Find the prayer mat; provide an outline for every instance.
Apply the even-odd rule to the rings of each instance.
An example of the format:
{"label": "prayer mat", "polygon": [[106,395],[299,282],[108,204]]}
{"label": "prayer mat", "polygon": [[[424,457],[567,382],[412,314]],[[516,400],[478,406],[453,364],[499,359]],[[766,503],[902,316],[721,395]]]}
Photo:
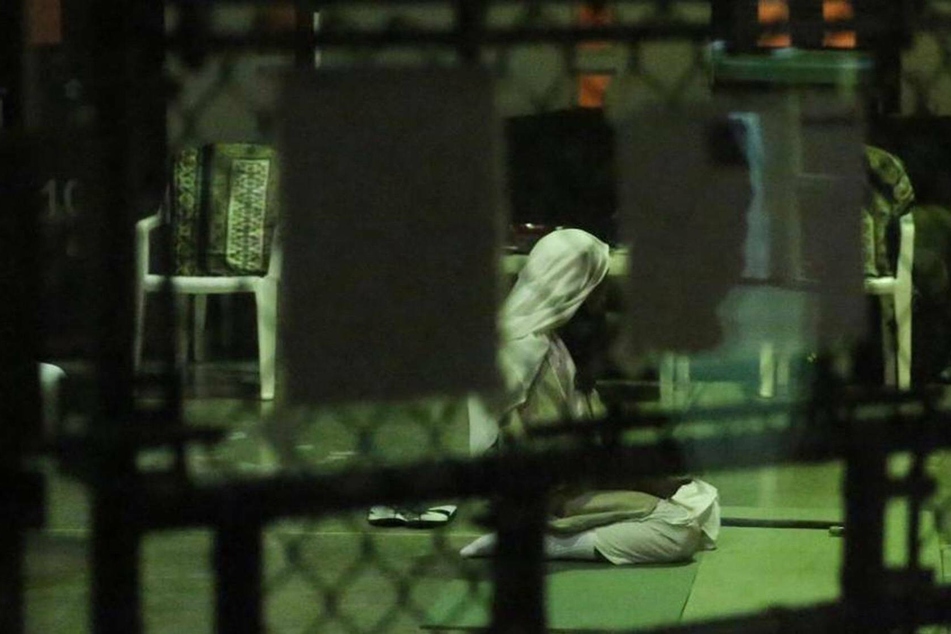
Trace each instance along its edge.
{"label": "prayer mat", "polygon": [[[547,628],[552,632],[599,632],[654,627],[679,623],[700,563],[695,560],[687,563],[632,566],[613,566],[609,564],[583,564],[551,563],[546,577]],[[479,630],[488,627],[491,619],[492,583],[485,577],[472,582],[462,579],[448,581],[442,594],[427,612],[421,627],[428,630],[444,631]]]}

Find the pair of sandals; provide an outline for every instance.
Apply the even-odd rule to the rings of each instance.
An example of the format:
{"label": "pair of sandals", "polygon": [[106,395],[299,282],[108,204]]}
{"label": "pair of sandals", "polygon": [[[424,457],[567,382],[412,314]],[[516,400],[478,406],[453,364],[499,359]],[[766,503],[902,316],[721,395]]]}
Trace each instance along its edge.
{"label": "pair of sandals", "polygon": [[457,509],[456,505],[441,505],[432,507],[404,507],[374,506],[370,508],[367,518],[368,523],[373,526],[384,527],[434,528],[448,524],[455,516]]}

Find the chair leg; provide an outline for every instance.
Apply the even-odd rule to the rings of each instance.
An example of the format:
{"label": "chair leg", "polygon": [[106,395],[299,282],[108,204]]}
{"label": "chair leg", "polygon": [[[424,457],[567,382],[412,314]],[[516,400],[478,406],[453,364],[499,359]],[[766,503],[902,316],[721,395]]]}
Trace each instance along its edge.
{"label": "chair leg", "polygon": [[690,376],[690,358],[686,355],[677,355],[675,369],[675,392],[679,392],[678,397],[683,404],[685,405],[690,388],[691,377]]}
{"label": "chair leg", "polygon": [[270,400],[274,398],[275,390],[277,318],[277,285],[272,282],[264,281],[257,287],[255,293],[258,335],[260,384],[260,394],[262,400]]}
{"label": "chair leg", "polygon": [[194,298],[193,330],[192,341],[194,358],[196,362],[202,362],[206,360],[206,344],[205,333],[207,318],[207,295],[196,295]]}
{"label": "chair leg", "polygon": [[136,371],[140,369],[141,365],[144,345],[144,327],[146,294],[144,290],[137,287],[134,308],[135,312],[134,317],[135,321],[134,328],[133,351],[133,366]]}
{"label": "chair leg", "polygon": [[661,405],[666,406],[672,406],[674,402],[675,374],[675,355],[672,353],[664,353],[661,358],[659,369],[659,379],[660,401]]}
{"label": "chair leg", "polygon": [[689,367],[690,361],[688,356],[674,353],[664,353],[661,359],[659,375],[660,399],[661,404],[666,407],[680,407],[686,404],[688,394],[690,386],[690,374]]}
{"label": "chair leg", "polygon": [[911,290],[907,289],[895,293],[894,300],[895,340],[896,344],[895,361],[897,377],[897,385],[898,389],[906,391],[911,389],[912,343],[912,305]]}
{"label": "chair leg", "polygon": [[765,342],[760,346],[759,357],[759,365],[760,379],[759,396],[763,398],[772,398],[775,394],[777,370],[775,349],[773,342]]}
{"label": "chair leg", "polygon": [[175,344],[176,364],[183,371],[188,361],[189,327],[188,320],[189,296],[180,294],[175,296],[176,318],[176,340]]}
{"label": "chair leg", "polygon": [[788,348],[776,353],[776,391],[782,394],[788,394],[791,381],[791,371],[792,355]]}
{"label": "chair leg", "polygon": [[898,347],[897,334],[892,332],[895,306],[891,297],[881,296],[880,300],[883,368],[884,372],[884,385],[893,389],[896,385],[897,372],[896,361],[896,348]]}

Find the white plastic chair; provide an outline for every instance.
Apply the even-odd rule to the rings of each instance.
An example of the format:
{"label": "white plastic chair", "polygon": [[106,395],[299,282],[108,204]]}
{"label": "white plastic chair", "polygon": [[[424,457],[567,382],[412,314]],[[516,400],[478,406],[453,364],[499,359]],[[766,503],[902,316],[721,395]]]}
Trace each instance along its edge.
{"label": "white plastic chair", "polygon": [[[906,213],[899,220],[900,238],[895,276],[866,277],[864,281],[864,289],[867,294],[878,296],[881,304],[881,322],[885,385],[905,391],[911,389],[912,345],[912,271],[914,259],[915,228],[912,213]],[[690,376],[688,356],[674,353],[666,353],[662,356],[659,376],[660,402],[669,407],[684,407],[689,399]],[[758,393],[762,398],[773,398],[777,391],[787,389],[790,381],[791,354],[771,342],[764,342],[759,349],[759,365],[760,379]]]}
{"label": "white plastic chair", "polygon": [[[194,298],[193,342],[196,360],[204,360],[204,334],[207,296],[213,294],[254,293],[257,319],[261,400],[273,400],[275,387],[276,331],[277,321],[277,298],[282,259],[279,240],[279,231],[275,231],[268,270],[264,276],[171,276],[172,291],[176,295],[178,332],[177,357],[181,364],[187,359],[188,330],[187,313],[189,297]],[[136,229],[136,288],[134,357],[137,368],[141,362],[144,338],[144,320],[146,295],[162,290],[167,276],[149,272],[150,250],[150,234],[167,220],[160,213],[138,221]]]}
{"label": "white plastic chair", "polygon": [[[884,384],[907,392],[911,387],[912,347],[912,271],[914,259],[915,228],[912,213],[908,213],[899,218],[900,241],[895,276],[866,277],[864,281],[865,293],[879,297],[881,306],[882,347],[884,366]],[[790,359],[788,355],[776,350],[772,344],[767,343],[760,348],[760,396],[767,398],[774,396],[776,387],[782,388],[788,386]]]}
{"label": "white plastic chair", "polygon": [[[178,317],[176,359],[181,367],[187,360],[189,333],[187,316],[190,302],[194,304],[194,326],[192,332],[196,360],[203,360],[205,355],[204,332],[206,321],[207,296],[213,294],[254,293],[256,304],[261,398],[267,400],[274,398],[278,284],[281,273],[281,259],[279,232],[276,225],[271,236],[271,252],[259,253],[260,243],[252,239],[245,247],[240,241],[235,253],[224,256],[216,252],[214,263],[203,256],[195,260],[206,224],[219,221],[205,214],[229,214],[250,199],[267,205],[265,223],[277,223],[275,155],[270,147],[251,144],[214,144],[201,148],[186,148],[178,154],[174,163],[168,199],[159,212],[138,222],[136,229],[136,286],[134,356],[136,368],[140,367],[143,350],[146,295],[163,290],[168,276],[150,271],[150,238],[153,231],[164,224],[173,226],[173,200],[177,206],[174,212],[182,215],[182,231],[176,244],[182,249],[179,273],[170,276]],[[236,231],[247,230],[246,217],[235,215]],[[264,186],[256,179],[267,178]],[[238,264],[232,265],[232,254]]]}
{"label": "white plastic chair", "polygon": [[881,304],[885,385],[908,391],[911,385],[912,349],[912,270],[914,259],[915,230],[913,216],[910,212],[900,217],[900,243],[895,276],[866,278],[864,284],[866,293],[879,296]]}
{"label": "white plastic chair", "polygon": [[[885,385],[905,391],[911,389],[912,345],[912,271],[914,259],[915,228],[912,213],[907,213],[899,220],[900,238],[895,276],[867,277],[864,282],[865,293],[879,297],[881,305],[881,322]],[[773,398],[777,391],[789,388],[791,355],[771,342],[765,342],[760,346],[759,359],[760,380],[758,392],[762,398]],[[661,361],[660,382],[661,403],[667,406],[682,407],[687,403],[689,388],[689,357],[667,352]]]}

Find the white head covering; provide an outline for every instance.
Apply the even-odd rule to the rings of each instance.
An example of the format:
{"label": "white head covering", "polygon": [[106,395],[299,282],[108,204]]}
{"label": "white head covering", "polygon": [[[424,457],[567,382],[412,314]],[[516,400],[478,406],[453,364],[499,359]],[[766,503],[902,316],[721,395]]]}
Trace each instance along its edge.
{"label": "white head covering", "polygon": [[[555,230],[541,239],[532,250],[501,310],[499,327],[502,340],[499,356],[505,387],[504,394],[488,403],[471,399],[469,408],[470,428],[470,451],[481,452],[491,446],[498,435],[499,421],[507,412],[525,402],[530,388],[551,345],[564,345],[550,333],[570,320],[591,293],[604,279],[610,264],[609,246],[591,234],[577,229]],[[573,365],[569,379],[573,382]]]}
{"label": "white head covering", "polygon": [[520,272],[516,283],[503,304],[500,317],[503,341],[509,341],[530,335],[550,331],[568,322],[592,291],[600,284],[609,269],[609,247],[593,235],[578,229],[562,229],[550,233],[537,242]]}

